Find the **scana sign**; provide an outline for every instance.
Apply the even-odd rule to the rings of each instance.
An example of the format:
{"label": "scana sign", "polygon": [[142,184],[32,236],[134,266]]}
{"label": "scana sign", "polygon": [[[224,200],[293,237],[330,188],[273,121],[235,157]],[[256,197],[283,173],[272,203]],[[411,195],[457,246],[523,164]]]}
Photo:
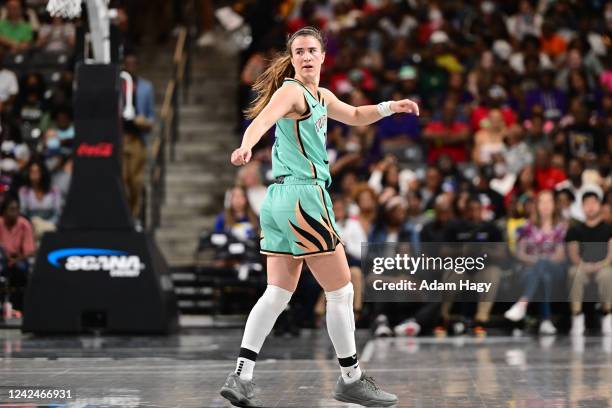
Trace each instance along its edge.
{"label": "scana sign", "polygon": [[49,263],[57,268],[61,267],[61,261],[65,259],[64,268],[70,271],[108,271],[111,277],[137,277],[145,266],[137,255],[130,255],[127,251],[97,248],[66,248],[50,252],[47,257]]}

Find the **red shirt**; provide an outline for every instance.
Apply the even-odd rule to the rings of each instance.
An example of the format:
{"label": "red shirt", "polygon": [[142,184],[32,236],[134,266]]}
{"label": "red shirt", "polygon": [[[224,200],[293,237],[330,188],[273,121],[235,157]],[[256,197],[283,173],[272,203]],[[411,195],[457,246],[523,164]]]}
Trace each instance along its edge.
{"label": "red shirt", "polygon": [[26,218],[19,216],[16,223],[9,229],[5,224],[4,218],[0,216],[0,244],[8,255],[31,255],[35,250],[35,246],[32,226]]}
{"label": "red shirt", "polygon": [[556,184],[567,179],[567,177],[564,171],[560,169],[553,167],[546,168],[535,168],[535,177],[538,191],[547,189],[553,191]]}
{"label": "red shirt", "polygon": [[438,140],[429,141],[429,149],[427,159],[428,163],[432,164],[436,162],[440,156],[447,155],[455,162],[465,162],[467,159],[466,146],[466,142],[454,144],[445,144],[446,135],[450,135],[451,137],[455,137],[468,130],[469,130],[468,126],[462,122],[456,121],[449,126],[442,122],[432,122],[426,127],[425,132],[434,134],[439,133],[445,133],[444,137],[441,136]]}
{"label": "red shirt", "polygon": [[[490,110],[489,108],[483,106],[479,106],[475,108],[470,117],[470,123],[474,132],[476,132],[481,129],[481,122],[488,117]],[[500,108],[505,123],[507,127],[517,122],[517,117],[515,113],[510,108],[506,107]]]}

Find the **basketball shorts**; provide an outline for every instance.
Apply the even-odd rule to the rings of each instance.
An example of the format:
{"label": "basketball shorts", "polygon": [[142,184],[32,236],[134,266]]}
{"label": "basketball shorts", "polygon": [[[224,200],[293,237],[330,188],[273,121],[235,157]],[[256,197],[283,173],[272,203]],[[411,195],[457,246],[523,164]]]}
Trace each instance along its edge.
{"label": "basketball shorts", "polygon": [[331,199],[322,181],[311,179],[300,179],[290,176],[285,176],[282,181],[269,186],[260,211],[261,241],[261,253],[269,255],[291,256],[297,258],[333,253],[337,245],[340,241],[332,209]]}

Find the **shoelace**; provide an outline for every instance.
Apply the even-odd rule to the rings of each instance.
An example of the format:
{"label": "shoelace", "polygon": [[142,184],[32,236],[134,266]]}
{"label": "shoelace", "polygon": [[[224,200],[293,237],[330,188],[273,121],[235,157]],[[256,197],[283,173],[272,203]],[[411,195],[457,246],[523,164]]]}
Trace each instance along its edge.
{"label": "shoelace", "polygon": [[364,376],[363,380],[371,390],[377,393],[380,391],[380,390],[376,383],[375,382],[373,377],[365,376]]}

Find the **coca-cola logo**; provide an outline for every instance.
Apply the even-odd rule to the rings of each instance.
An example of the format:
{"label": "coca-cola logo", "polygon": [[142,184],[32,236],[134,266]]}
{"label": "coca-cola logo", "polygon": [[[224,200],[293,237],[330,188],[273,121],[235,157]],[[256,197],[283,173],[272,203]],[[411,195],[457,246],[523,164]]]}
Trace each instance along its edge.
{"label": "coca-cola logo", "polygon": [[92,157],[102,157],[106,158],[111,156],[113,152],[113,143],[106,143],[102,142],[102,143],[93,144],[81,143],[78,148],[76,152],[77,156]]}

